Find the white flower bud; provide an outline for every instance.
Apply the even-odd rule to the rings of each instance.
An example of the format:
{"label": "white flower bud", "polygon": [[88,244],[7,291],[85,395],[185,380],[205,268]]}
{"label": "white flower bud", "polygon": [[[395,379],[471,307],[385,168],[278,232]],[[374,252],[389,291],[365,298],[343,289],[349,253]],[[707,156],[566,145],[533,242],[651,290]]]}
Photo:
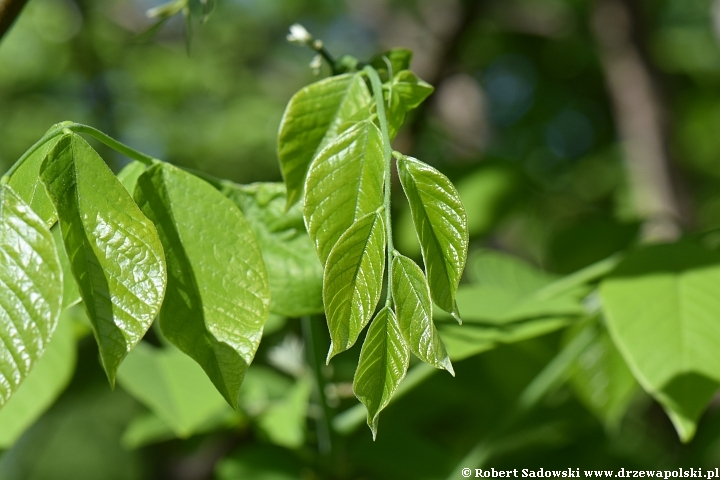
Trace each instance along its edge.
{"label": "white flower bud", "polygon": [[319,55],[315,55],[309,65],[312,70],[314,75],[319,75],[322,64],[322,56],[318,54]]}
{"label": "white flower bud", "polygon": [[313,41],[313,37],[302,25],[298,24],[294,24],[290,26],[290,32],[286,37],[289,42],[292,43],[303,46],[308,45]]}

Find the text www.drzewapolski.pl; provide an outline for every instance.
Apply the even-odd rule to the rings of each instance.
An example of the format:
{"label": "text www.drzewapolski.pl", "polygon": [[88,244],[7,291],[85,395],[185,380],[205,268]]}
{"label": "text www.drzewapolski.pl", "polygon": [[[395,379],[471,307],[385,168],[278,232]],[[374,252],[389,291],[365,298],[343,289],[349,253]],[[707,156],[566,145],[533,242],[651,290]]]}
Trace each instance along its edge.
{"label": "text www.drzewapolski.pl", "polygon": [[527,469],[498,470],[494,468],[488,469],[478,469],[464,468],[461,472],[462,476],[466,478],[571,478],[652,478],[667,480],[674,478],[687,478],[720,479],[720,469],[682,468],[671,470],[627,470],[623,468],[617,471],[611,470],[582,470],[578,468],[569,468],[561,470],[546,470],[542,468],[537,470]]}

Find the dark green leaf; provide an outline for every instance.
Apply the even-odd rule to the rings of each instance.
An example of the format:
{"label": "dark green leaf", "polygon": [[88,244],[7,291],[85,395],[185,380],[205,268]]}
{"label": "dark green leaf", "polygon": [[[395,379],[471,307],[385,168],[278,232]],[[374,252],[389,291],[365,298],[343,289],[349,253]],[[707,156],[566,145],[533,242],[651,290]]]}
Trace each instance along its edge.
{"label": "dark green leaf", "polygon": [[430,297],[430,290],[425,276],[420,268],[410,259],[396,253],[393,259],[392,284],[392,293],[395,304],[398,324],[403,337],[411,352],[423,361],[437,368],[448,370],[454,377],[454,371],[442,340],[432,320],[432,305]]}
{"label": "dark green leaf", "polygon": [[284,316],[293,317],[323,312],[322,297],[322,280],[323,270],[314,247],[305,230],[300,204],[295,205],[285,212],[286,197],[283,183],[258,183],[250,185],[238,185],[231,182],[222,182],[220,190],[240,208],[250,224],[260,245],[267,270],[271,294],[270,311]]}
{"label": "dark green leaf", "polygon": [[269,314],[269,289],[267,275],[258,243],[241,211],[227,198],[203,180],[168,164],[158,164],[148,169],[138,180],[134,196],[143,210],[157,225],[168,263],[168,285],[165,302],[160,313],[160,326],[167,339],[198,362],[230,405],[237,409],[240,386],[261,339],[263,326]]}
{"label": "dark green leaf", "polygon": [[649,246],[630,254],[610,276],[601,283],[600,291],[607,317],[607,325],[612,338],[634,375],[646,391],[661,403],[670,417],[683,441],[689,441],[694,435],[697,421],[720,385],[720,357],[717,353],[717,347],[720,343],[720,298],[715,289],[720,283],[720,255],[688,241],[683,243]]}
{"label": "dark green leaf", "polygon": [[288,194],[287,203],[288,207],[298,201],[302,196],[305,179],[309,166],[320,150],[336,136],[341,125],[352,118],[356,118],[359,113],[362,118],[369,118],[372,99],[364,80],[360,74],[345,74],[328,78],[307,86],[295,94],[288,104],[281,122],[278,143],[278,155]]}
{"label": "dark green leaf", "polygon": [[116,370],[124,358],[150,327],[161,306],[167,281],[163,250],[154,225],[144,216],[125,189],[95,151],[79,135],[69,134],[61,138],[41,168],[41,178],[57,210],[64,244],[99,346],[101,359],[109,380],[113,385]]}
{"label": "dark green leaf", "polygon": [[383,205],[383,189],[384,167],[383,146],[381,133],[372,122],[364,121],[354,126],[333,140],[316,158],[309,170],[306,186],[304,213],[309,235],[314,242],[321,260],[324,265],[331,250],[342,234],[356,221],[361,217],[375,211]]}
{"label": "dark green leaf", "polygon": [[0,296],[0,408],[6,403],[35,366],[45,350],[56,327],[62,306],[62,272],[52,236],[43,220],[7,185],[1,185],[0,190]]}
{"label": "dark green leaf", "polygon": [[376,438],[380,412],[387,406],[405,375],[409,364],[409,350],[403,339],[393,311],[385,306],[377,315],[370,326],[361,351],[360,357],[353,384],[353,389],[358,399],[367,407],[367,422],[372,431],[373,438]]}
{"label": "dark green leaf", "polygon": [[362,330],[371,319],[381,294],[385,264],[385,229],[381,210],[369,214],[361,218],[348,229],[338,241],[329,256],[324,275],[323,296],[331,339],[331,345],[327,360],[352,346]]}
{"label": "dark green leaf", "polygon": [[412,72],[408,70],[404,70],[396,73],[391,81],[386,86],[387,90],[386,95],[389,97],[387,113],[388,126],[390,138],[394,138],[402,125],[408,112],[418,107],[434,90],[432,86],[420,79]]}
{"label": "dark green leaf", "polygon": [[466,262],[468,243],[467,218],[458,194],[451,182],[442,174],[430,166],[411,157],[402,157],[398,162],[398,169],[401,182],[410,205],[413,221],[421,246],[432,298],[439,307],[455,316],[459,321],[459,315],[455,302],[456,291]]}

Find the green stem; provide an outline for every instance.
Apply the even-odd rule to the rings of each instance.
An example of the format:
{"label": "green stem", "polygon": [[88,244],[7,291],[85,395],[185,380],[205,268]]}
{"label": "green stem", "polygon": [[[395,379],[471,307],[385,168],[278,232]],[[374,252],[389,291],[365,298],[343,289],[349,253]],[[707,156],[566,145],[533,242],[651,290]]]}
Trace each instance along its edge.
{"label": "green stem", "polygon": [[114,139],[102,132],[90,126],[72,122],[61,122],[47,132],[44,136],[22,155],[6,173],[3,178],[10,178],[30,156],[49,140],[57,135],[62,133],[67,130],[77,133],[84,133],[90,135],[114,150],[130,158],[141,162],[149,166],[159,161],[159,160],[144,154]]}
{"label": "green stem", "polygon": [[376,104],[377,115],[379,120],[383,143],[383,153],[385,165],[384,180],[384,203],[387,245],[387,286],[386,307],[392,307],[392,263],[394,251],[392,228],[391,203],[392,173],[392,150],[389,135],[381,82],[378,73],[373,67],[368,65],[364,69],[370,80]]}

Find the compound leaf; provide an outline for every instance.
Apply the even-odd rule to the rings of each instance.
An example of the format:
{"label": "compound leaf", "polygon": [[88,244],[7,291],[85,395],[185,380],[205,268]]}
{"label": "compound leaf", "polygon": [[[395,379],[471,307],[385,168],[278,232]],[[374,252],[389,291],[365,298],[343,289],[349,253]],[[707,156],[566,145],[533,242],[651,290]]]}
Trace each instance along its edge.
{"label": "compound leaf", "polygon": [[41,167],[41,178],[57,211],[64,245],[99,347],[101,359],[109,380],[113,385],[116,370],[124,358],[143,336],[152,323],[162,304],[167,278],[162,246],[154,225],[143,215],[126,190],[95,151],[79,135],[67,134],[60,139]]}
{"label": "compound leaf", "polygon": [[362,217],[347,230],[338,241],[330,254],[325,268],[323,288],[323,296],[331,339],[331,345],[327,360],[352,346],[362,330],[372,317],[381,294],[385,264],[385,228],[382,217],[382,209]]}
{"label": "compound leaf", "polygon": [[237,408],[240,386],[261,339],[263,326],[268,316],[270,295],[267,275],[258,243],[241,211],[225,196],[203,180],[168,164],[156,164],[139,177],[135,191],[135,198],[145,214],[157,224],[168,263],[168,286],[165,301],[159,316],[161,329],[168,340],[199,363],[223,396],[233,408]]}
{"label": "compound leaf", "polygon": [[432,305],[428,283],[421,269],[410,259],[396,253],[393,259],[392,282],[392,293],[395,304],[398,324],[403,337],[411,352],[423,361],[437,368],[448,370],[454,377],[454,371],[445,347],[432,319]]}
{"label": "compound leaf", "polygon": [[304,215],[309,234],[315,245],[321,260],[324,265],[331,250],[340,237],[356,220],[376,210],[383,205],[383,191],[384,163],[382,138],[379,130],[371,121],[363,121],[337,137],[320,152],[310,168],[306,185]]}
{"label": "compound leaf", "polygon": [[371,324],[361,350],[360,357],[353,384],[353,389],[358,399],[367,407],[367,422],[372,432],[374,438],[376,438],[380,412],[387,406],[399,386],[407,371],[409,363],[409,350],[403,339],[393,311],[386,306],[377,315]]}
{"label": "compound leaf", "polygon": [[62,272],[52,236],[43,220],[7,185],[1,185],[0,190],[0,296],[0,408],[4,405],[32,370],[44,352],[56,327],[62,306]]}
{"label": "compound leaf", "polygon": [[444,310],[452,313],[459,321],[459,315],[455,301],[457,289],[467,257],[468,241],[467,219],[464,208],[456,190],[450,181],[444,175],[428,165],[411,157],[402,157],[398,162],[398,172],[405,193],[409,202],[414,225],[420,242],[432,298],[437,305]]}
{"label": "compound leaf", "polygon": [[306,175],[309,167],[318,152],[337,135],[342,124],[351,119],[360,117],[369,118],[372,98],[361,74],[345,74],[324,79],[303,88],[292,97],[286,109],[281,122],[278,143],[278,155],[288,194],[287,203],[288,207],[295,203],[301,198]]}

